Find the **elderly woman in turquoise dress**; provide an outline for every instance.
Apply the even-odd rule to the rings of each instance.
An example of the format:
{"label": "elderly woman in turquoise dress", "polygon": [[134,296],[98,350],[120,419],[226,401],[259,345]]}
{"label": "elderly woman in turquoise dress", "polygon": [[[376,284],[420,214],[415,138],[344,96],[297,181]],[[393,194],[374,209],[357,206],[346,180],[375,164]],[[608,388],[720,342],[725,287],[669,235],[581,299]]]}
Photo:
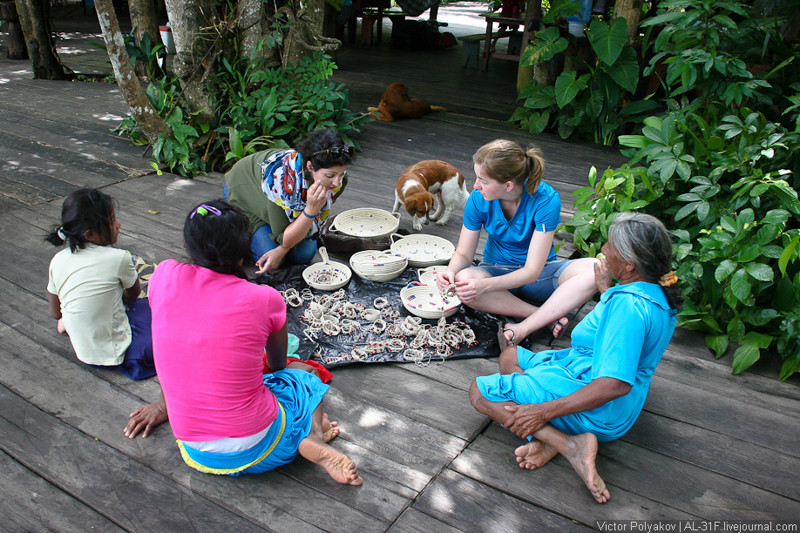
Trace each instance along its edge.
{"label": "elderly woman in turquoise dress", "polygon": [[[594,464],[599,442],[618,439],[632,427],[643,407],[653,373],[673,334],[681,298],[674,273],[670,269],[672,250],[669,234],[661,222],[651,215],[624,213],[618,215],[608,231],[608,241],[602,248],[604,257],[595,268],[596,283],[602,294],[599,304],[573,329],[571,348],[537,353],[509,344],[499,357],[500,373],[476,378],[470,390],[470,400],[477,410],[488,415],[511,431],[530,441],[514,450],[520,467],[533,470],[542,466],[559,453],[565,456],[599,503],[608,502],[610,495]],[[619,281],[612,287],[612,277]]]}

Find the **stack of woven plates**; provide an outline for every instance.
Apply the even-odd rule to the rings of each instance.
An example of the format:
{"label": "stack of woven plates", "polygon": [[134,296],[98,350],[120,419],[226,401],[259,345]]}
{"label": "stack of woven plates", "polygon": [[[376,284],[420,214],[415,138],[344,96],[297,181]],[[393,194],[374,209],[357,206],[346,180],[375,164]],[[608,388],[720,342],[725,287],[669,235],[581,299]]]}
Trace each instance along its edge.
{"label": "stack of woven plates", "polygon": [[408,260],[402,256],[388,251],[364,250],[353,254],[350,259],[350,265],[353,271],[361,278],[373,281],[389,281],[399,276],[404,272],[408,265]]}
{"label": "stack of woven plates", "polygon": [[398,230],[400,213],[393,214],[384,210],[373,208],[358,208],[345,211],[337,215],[331,226],[330,231],[337,232],[347,235],[366,238],[377,238],[389,235]]}
{"label": "stack of woven plates", "polygon": [[414,267],[424,267],[439,264],[447,264],[453,255],[456,247],[446,239],[432,235],[422,234],[417,234],[405,236],[396,233],[391,236],[393,243],[390,250],[407,258],[409,266]]}

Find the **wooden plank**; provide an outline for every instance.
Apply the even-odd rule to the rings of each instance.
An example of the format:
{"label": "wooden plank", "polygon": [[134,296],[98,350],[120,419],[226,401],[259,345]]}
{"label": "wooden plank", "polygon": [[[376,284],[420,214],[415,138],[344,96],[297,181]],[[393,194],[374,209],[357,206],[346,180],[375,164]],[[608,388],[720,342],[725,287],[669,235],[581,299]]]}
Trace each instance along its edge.
{"label": "wooden plank", "polygon": [[158,531],[218,531],[229,528],[238,531],[257,531],[261,529],[244,517],[239,516],[183,487],[176,485],[162,475],[138,464],[130,458],[38,409],[4,386],[0,386],[2,409],[0,413],[0,433],[3,437],[0,447],[10,456],[72,496],[86,503],[97,512],[110,517],[124,529]]}
{"label": "wooden plank", "polygon": [[437,428],[429,426],[408,417],[404,413],[391,411],[376,405],[373,398],[364,400],[336,387],[326,395],[326,406],[330,413],[341,421],[347,421],[347,438],[379,456],[391,458],[431,478],[466,446],[466,442]]}
{"label": "wooden plank", "polygon": [[[523,441],[508,432],[490,426],[489,430],[469,445],[467,449],[453,461],[451,468],[464,475],[524,501],[584,524],[592,524],[597,520],[629,520],[633,517],[640,520],[689,519],[697,517],[686,512],[620,486],[617,476],[609,475],[607,462],[601,456],[598,462],[598,468],[611,493],[611,501],[605,505],[596,504],[583,483],[565,459],[557,457],[543,468],[532,471],[518,468],[513,451]],[[505,441],[507,437],[516,439],[516,446]],[[488,433],[500,439],[488,438]]]}
{"label": "wooden plank", "polygon": [[80,501],[39,477],[13,459],[6,453],[0,451],[0,483],[5,489],[0,501],[0,514],[3,518],[3,530],[8,531],[50,531],[83,533],[88,530],[98,532],[122,532],[121,528],[100,514],[85,505]]}
{"label": "wooden plank", "polygon": [[[747,404],[728,394],[716,394],[664,378],[656,372],[653,378],[645,407],[648,411],[711,430],[722,436],[734,437],[756,445],[768,442],[770,448],[793,457],[800,457],[800,452],[796,444],[796,435],[800,435],[800,419],[774,410]],[[747,420],[746,424],[739,423],[742,420]]]}
{"label": "wooden plank", "polygon": [[463,530],[461,530],[451,527],[443,522],[432,517],[413,508],[408,508],[391,526],[386,533],[415,533],[424,532],[447,533],[457,533]]}
{"label": "wooden plank", "polygon": [[719,434],[696,426],[644,411],[630,431],[623,437],[624,441],[673,458],[784,496],[794,500],[800,500],[800,486],[798,486],[796,473],[800,471],[800,459],[782,453],[770,448],[768,439],[759,446],[734,438],[721,438]]}
{"label": "wooden plank", "polygon": [[[43,349],[7,326],[0,324],[0,332],[5,342],[0,348],[0,364],[5,368],[0,383],[11,388],[37,409],[57,415],[83,434],[94,437],[94,441],[124,454],[131,462],[142,463],[147,471],[159,472],[177,484],[221,505],[266,527],[282,530],[309,530],[319,528],[338,531],[373,530],[380,527],[381,521],[333,498],[324,496],[321,490],[339,494],[360,489],[340,485],[329,478],[319,479],[316,465],[306,464],[302,477],[313,479],[314,483],[299,482],[278,471],[256,476],[233,478],[198,473],[183,464],[168,426],[159,429],[147,439],[127,439],[122,436],[122,429],[129,415],[141,402],[64,359]],[[384,490],[382,495],[362,504],[371,507],[388,500]],[[60,475],[59,465],[51,459],[42,467],[55,469],[48,477]],[[302,508],[292,505],[298,501],[314,501],[315,505]],[[382,492],[382,488],[377,483],[365,493]],[[60,376],[58,380],[50,379],[52,375]],[[71,476],[81,478],[72,471]]]}
{"label": "wooden plank", "polygon": [[28,155],[26,157],[35,158],[37,154],[45,153],[47,159],[61,162],[71,168],[72,175],[77,179],[81,172],[89,172],[108,177],[109,182],[121,180],[151,172],[152,168],[139,168],[123,165],[118,163],[109,156],[109,160],[98,159],[87,153],[80,153],[71,148],[53,145],[18,135],[12,131],[7,131],[3,133],[5,148]]}
{"label": "wooden plank", "polygon": [[[756,520],[787,519],[800,513],[800,502],[708,470],[684,461],[681,453],[676,453],[678,459],[657,453],[623,440],[601,443],[597,460],[597,470],[610,489],[613,504],[621,491],[658,502],[663,508],[711,520]],[[517,467],[512,452],[523,441],[494,423],[487,430],[484,436],[495,443],[476,442],[473,446],[483,454],[498,453],[504,457],[497,462],[508,459],[510,468],[532,475],[542,475],[541,483],[546,485],[548,491],[562,489],[551,486],[551,465],[561,464],[567,469],[572,470],[564,458],[559,456],[544,468],[531,472]],[[576,474],[572,471],[574,487],[589,494]],[[729,447],[736,445],[728,438]],[[694,446],[702,446],[701,442],[695,442]],[[673,519],[678,518],[667,514],[667,518]]]}
{"label": "wooden plank", "polygon": [[569,519],[516,498],[447,468],[426,490],[413,505],[415,509],[432,516],[458,530],[465,531],[507,531],[511,532],[536,531],[589,531],[589,527],[577,524]]}
{"label": "wooden plank", "polygon": [[[474,410],[467,400],[465,390],[454,388],[440,382],[429,379],[422,375],[406,371],[398,365],[368,365],[359,369],[353,365],[335,370],[336,387],[360,398],[366,402],[371,400],[373,406],[400,413],[413,420],[438,429],[465,440],[470,440],[485,427],[485,417]],[[382,391],[379,395],[374,395],[376,390]],[[364,387],[364,383],[370,383],[369,388]]]}

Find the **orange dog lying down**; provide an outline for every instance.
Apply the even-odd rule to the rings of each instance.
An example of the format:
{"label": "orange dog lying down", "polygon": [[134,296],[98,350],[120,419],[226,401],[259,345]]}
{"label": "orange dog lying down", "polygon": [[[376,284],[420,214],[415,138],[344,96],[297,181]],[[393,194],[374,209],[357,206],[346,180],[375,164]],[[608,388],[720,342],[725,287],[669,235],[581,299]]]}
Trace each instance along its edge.
{"label": "orange dog lying down", "polygon": [[379,107],[369,107],[368,110],[372,112],[371,114],[375,119],[383,121],[391,121],[401,119],[419,118],[432,112],[443,111],[447,111],[445,107],[429,105],[425,99],[421,98],[410,98],[408,94],[408,89],[403,83],[392,83],[385,91],[380,102]]}
{"label": "orange dog lying down", "polygon": [[452,164],[438,160],[424,160],[409,167],[405,170],[398,180],[395,191],[395,200],[392,212],[397,214],[402,204],[413,218],[412,226],[415,231],[420,231],[423,223],[428,223],[429,212],[434,208],[434,197],[436,201],[436,211],[429,217],[439,225],[443,225],[447,223],[455,207],[463,206],[469,196],[462,174]]}

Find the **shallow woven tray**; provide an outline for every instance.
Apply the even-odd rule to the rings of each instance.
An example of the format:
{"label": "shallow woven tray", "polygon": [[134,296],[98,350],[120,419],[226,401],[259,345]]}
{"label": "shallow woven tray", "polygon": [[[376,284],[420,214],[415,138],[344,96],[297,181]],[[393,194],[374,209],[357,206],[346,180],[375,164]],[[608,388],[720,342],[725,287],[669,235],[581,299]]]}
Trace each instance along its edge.
{"label": "shallow woven tray", "polygon": [[310,287],[321,290],[335,290],[340,288],[347,284],[352,277],[352,273],[349,267],[341,262],[330,261],[325,247],[320,247],[319,252],[322,258],[322,262],[315,263],[304,269],[302,275],[304,280]]}
{"label": "shallow woven tray", "polygon": [[398,229],[400,213],[393,214],[384,210],[373,208],[358,208],[345,211],[337,215],[330,228],[330,231],[357,237],[372,238],[384,237],[393,233]]}
{"label": "shallow woven tray", "polygon": [[400,290],[401,301],[404,307],[411,313],[422,318],[431,319],[437,319],[443,317],[448,317],[456,313],[461,303],[458,297],[444,297],[440,295],[436,285],[410,285]]}
{"label": "shallow woven tray", "polygon": [[[447,264],[453,255],[456,247],[450,242],[443,238],[431,235],[419,234],[404,236],[397,234],[392,234],[392,242],[391,251],[404,256],[408,259],[409,266],[414,267],[425,267],[438,264]],[[396,237],[400,239],[395,241]]]}

